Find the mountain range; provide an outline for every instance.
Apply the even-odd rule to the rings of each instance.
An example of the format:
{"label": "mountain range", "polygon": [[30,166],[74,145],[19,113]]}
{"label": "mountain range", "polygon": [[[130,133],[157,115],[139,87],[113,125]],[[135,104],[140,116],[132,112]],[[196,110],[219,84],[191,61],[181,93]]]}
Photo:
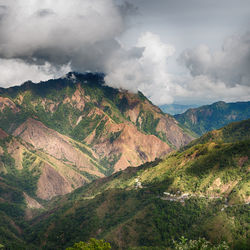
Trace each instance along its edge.
{"label": "mountain range", "polygon": [[16,183],[23,182],[29,176],[33,184],[23,188],[28,195],[47,200],[57,195],[66,194],[92,180],[109,175],[114,172],[124,169],[129,166],[137,166],[160,157],[181,146],[185,145],[193,139],[191,135],[179,126],[177,121],[169,115],[162,113],[160,109],[152,104],[142,93],[132,94],[125,91],[121,91],[105,86],[102,74],[84,74],[70,73],[63,78],[37,84],[26,82],[22,86],[5,89],[0,89],[0,120],[1,136],[4,140],[1,149],[3,156],[0,162],[1,172],[8,179]]}
{"label": "mountain range", "polygon": [[[26,82],[23,85],[0,90],[0,242],[8,249],[64,249],[79,241],[88,241],[91,237],[104,239],[110,242],[113,249],[160,249],[173,248],[173,239],[177,240],[182,236],[192,239],[204,237],[214,244],[225,240],[232,249],[247,249],[249,236],[248,213],[249,209],[250,125],[248,106],[250,102],[229,104],[221,102],[195,109],[191,109],[180,115],[172,116],[164,113],[141,93],[134,94],[124,90],[119,90],[106,86],[103,74],[92,73],[80,74],[71,72],[62,78],[39,83]],[[233,120],[245,120],[227,124]],[[211,131],[216,126],[221,129]]]}

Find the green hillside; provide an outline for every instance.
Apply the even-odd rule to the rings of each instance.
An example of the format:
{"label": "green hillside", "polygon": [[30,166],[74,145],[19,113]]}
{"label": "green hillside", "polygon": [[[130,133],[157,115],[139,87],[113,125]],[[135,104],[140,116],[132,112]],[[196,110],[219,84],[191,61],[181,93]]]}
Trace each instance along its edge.
{"label": "green hillside", "polygon": [[199,138],[195,140],[194,140],[186,146],[184,148],[190,147],[197,144],[202,144],[210,142],[218,142],[216,143],[223,142],[235,142],[239,141],[250,140],[250,119],[239,122],[234,122],[220,129],[216,130],[214,130],[205,134]]}
{"label": "green hillside", "polygon": [[[38,84],[26,83],[20,87],[16,87],[0,90],[0,214],[0,243],[8,249],[64,249],[80,241],[87,241],[92,237],[110,242],[113,249],[174,249],[174,241],[182,237],[189,239],[205,238],[213,244],[218,244],[225,240],[231,249],[247,249],[249,236],[249,208],[250,194],[249,179],[250,157],[250,120],[232,123],[221,129],[210,132],[188,144],[192,138],[185,130],[180,128],[174,118],[164,114],[140,93],[136,95],[109,88],[103,84],[103,75],[95,74],[77,75],[77,83],[71,72],[66,78]],[[156,158],[165,152],[165,158]]]}
{"label": "green hillside", "polygon": [[[249,200],[250,190],[249,183],[250,151],[250,139],[237,141],[233,138],[232,142],[210,141],[192,146],[183,151],[173,153],[164,159],[145,164],[138,168],[130,168],[116,173],[109,177],[95,181],[54,202],[53,215],[49,211],[30,222],[34,225],[29,229],[27,241],[31,244],[36,243],[44,245],[48,249],[60,249],[79,241],[87,241],[90,237],[103,238],[110,242],[114,249],[132,249],[144,246],[162,249],[173,246],[173,239],[177,239],[183,236],[190,239],[196,239],[200,237],[204,237],[215,244],[224,240],[234,249],[247,249],[249,234]],[[248,122],[237,123],[236,133],[245,127],[248,132]],[[224,130],[228,131],[236,126],[236,124],[228,125]]]}
{"label": "green hillside", "polygon": [[175,119],[177,119],[179,123],[183,125],[200,136],[205,133],[212,130],[220,128],[232,122],[244,120],[250,118],[250,102],[246,102],[226,103],[221,101],[210,105],[206,105],[198,108],[193,108],[188,110],[182,114],[174,115]]}

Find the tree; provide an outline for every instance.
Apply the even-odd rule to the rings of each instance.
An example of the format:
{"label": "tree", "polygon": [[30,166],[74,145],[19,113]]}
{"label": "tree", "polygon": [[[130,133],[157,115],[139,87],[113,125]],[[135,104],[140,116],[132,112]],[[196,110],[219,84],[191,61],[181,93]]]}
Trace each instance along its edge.
{"label": "tree", "polygon": [[182,236],[179,242],[175,241],[173,242],[174,244],[174,249],[177,250],[225,250],[229,249],[229,246],[224,242],[223,242],[218,245],[212,245],[210,242],[203,238],[199,238],[198,240],[189,240]]}
{"label": "tree", "polygon": [[111,249],[111,247],[109,243],[104,241],[105,240],[98,240],[94,238],[91,238],[88,243],[84,242],[80,241],[80,242],[74,244],[74,246],[72,247],[67,248],[66,250],[107,250]]}

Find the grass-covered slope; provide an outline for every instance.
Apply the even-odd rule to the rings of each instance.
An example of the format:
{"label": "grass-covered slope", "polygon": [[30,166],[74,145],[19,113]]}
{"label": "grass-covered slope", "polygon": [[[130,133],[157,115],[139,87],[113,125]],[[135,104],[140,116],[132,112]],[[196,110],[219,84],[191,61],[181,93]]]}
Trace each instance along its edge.
{"label": "grass-covered slope", "polygon": [[[45,249],[61,249],[81,240],[86,241],[91,237],[104,238],[110,242],[114,249],[126,249],[145,246],[162,249],[173,247],[172,240],[184,236],[190,239],[196,239],[203,236],[215,244],[224,240],[228,242],[232,249],[247,249],[249,234],[249,205],[250,197],[249,178],[250,156],[250,141],[242,136],[239,140],[234,139],[230,142],[207,140],[203,144],[197,143],[184,150],[173,153],[164,159],[145,164],[137,168],[130,168],[116,173],[109,177],[97,180],[77,190],[61,199],[54,200],[53,214],[49,211],[32,221],[32,226],[28,232],[27,242],[45,246]],[[243,130],[246,135],[249,128],[246,121],[237,124],[237,130],[234,124],[225,127],[224,131],[229,131],[233,126],[231,137],[236,138],[233,134]]]}
{"label": "grass-covered slope", "polygon": [[206,105],[198,108],[193,108],[188,110],[182,114],[179,114],[174,116],[178,121],[181,124],[193,131],[200,136],[205,133],[212,130],[220,128],[232,122],[244,120],[250,118],[250,102],[246,102],[226,103],[221,101],[210,105]]}
{"label": "grass-covered slope", "polygon": [[228,142],[230,143],[239,141],[250,140],[250,119],[242,121],[230,123],[230,124],[220,129],[211,131],[205,134],[199,138],[195,140],[194,140],[185,147],[184,148],[190,147],[197,144],[202,144],[210,142],[215,142],[219,143],[220,142],[224,143]]}

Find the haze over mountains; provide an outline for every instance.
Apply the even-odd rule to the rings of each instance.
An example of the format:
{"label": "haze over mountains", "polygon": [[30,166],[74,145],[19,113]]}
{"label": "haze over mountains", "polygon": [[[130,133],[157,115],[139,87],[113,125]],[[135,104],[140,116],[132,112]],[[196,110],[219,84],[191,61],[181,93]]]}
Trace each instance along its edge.
{"label": "haze over mountains", "polygon": [[185,111],[191,108],[195,108],[199,106],[200,105],[191,105],[175,104],[164,104],[166,105],[161,105],[159,106],[164,113],[167,113],[173,115],[184,113]]}

